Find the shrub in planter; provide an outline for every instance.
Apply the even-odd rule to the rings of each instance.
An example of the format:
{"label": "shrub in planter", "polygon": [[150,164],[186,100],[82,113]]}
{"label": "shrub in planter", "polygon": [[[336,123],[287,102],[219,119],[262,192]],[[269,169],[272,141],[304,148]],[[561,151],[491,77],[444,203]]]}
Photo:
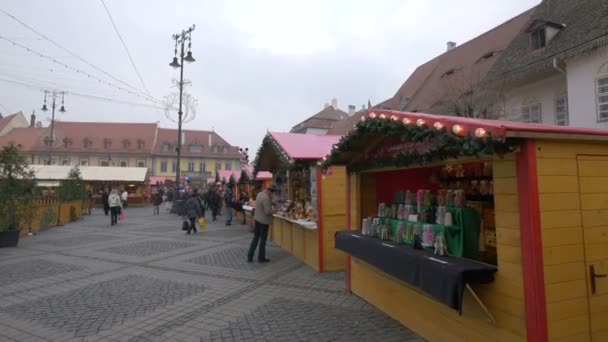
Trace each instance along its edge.
{"label": "shrub in planter", "polygon": [[0,247],[12,246],[16,246],[18,242],[19,232],[23,224],[31,218],[32,214],[31,209],[35,184],[33,171],[29,170],[27,162],[15,146],[12,144],[5,147],[0,150]]}

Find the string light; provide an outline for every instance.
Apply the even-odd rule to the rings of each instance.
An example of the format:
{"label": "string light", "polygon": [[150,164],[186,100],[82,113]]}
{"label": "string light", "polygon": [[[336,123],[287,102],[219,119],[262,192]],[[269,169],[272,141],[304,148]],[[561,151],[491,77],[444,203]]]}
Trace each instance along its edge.
{"label": "string light", "polygon": [[477,128],[475,131],[475,135],[480,138],[485,137],[487,134],[486,130],[482,128]]}
{"label": "string light", "polygon": [[408,125],[411,124],[411,120],[408,118],[404,118],[402,121],[402,122],[404,125]]}
{"label": "string light", "polygon": [[443,129],[444,125],[440,122],[435,122],[433,126],[434,126],[435,129],[439,130]]}
{"label": "string light", "polygon": [[391,120],[396,121],[398,121],[398,117],[394,115],[392,115],[391,118]]}
{"label": "string light", "polygon": [[384,114],[380,114],[379,117],[381,119],[386,119],[386,115]]}
{"label": "string light", "polygon": [[463,131],[463,127],[460,125],[457,124],[452,127],[452,129],[453,133],[458,135],[462,133]]}
{"label": "string light", "polygon": [[425,120],[421,119],[418,119],[416,122],[417,126],[421,127],[421,126],[425,125]]}
{"label": "string light", "polygon": [[373,112],[369,114],[369,116],[371,119],[375,119],[376,117],[376,113]]}

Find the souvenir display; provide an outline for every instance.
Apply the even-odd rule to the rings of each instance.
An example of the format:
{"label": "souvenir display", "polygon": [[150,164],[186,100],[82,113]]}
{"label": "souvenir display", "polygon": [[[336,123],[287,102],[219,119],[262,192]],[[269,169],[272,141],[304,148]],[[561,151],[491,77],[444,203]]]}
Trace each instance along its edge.
{"label": "souvenir display", "polygon": [[380,239],[383,240],[389,240],[389,230],[388,225],[384,224],[381,226],[380,235]]}
{"label": "souvenir display", "polygon": [[400,244],[404,242],[405,226],[404,222],[400,222],[397,224],[397,228],[394,234],[393,235],[393,242],[397,243],[395,244]]}
{"label": "souvenir display", "polygon": [[365,235],[369,235],[370,231],[371,223],[371,219],[367,218],[364,218],[362,221],[362,225],[361,234]]}
{"label": "souvenir display", "polygon": [[433,230],[433,226],[429,224],[425,224],[423,227],[422,240],[422,246],[425,247],[433,247],[435,240],[435,234]]}
{"label": "souvenir display", "polygon": [[435,238],[434,247],[434,253],[437,255],[442,256],[446,256],[447,254],[447,243],[445,239],[445,237],[443,233],[438,233]]}
{"label": "souvenir display", "polygon": [[413,237],[413,248],[416,249],[421,249],[423,248],[422,243],[422,234],[421,230],[416,227],[414,228]]}
{"label": "souvenir display", "polygon": [[442,223],[446,226],[453,226],[453,220],[451,212],[446,212],[444,218],[444,223]]}

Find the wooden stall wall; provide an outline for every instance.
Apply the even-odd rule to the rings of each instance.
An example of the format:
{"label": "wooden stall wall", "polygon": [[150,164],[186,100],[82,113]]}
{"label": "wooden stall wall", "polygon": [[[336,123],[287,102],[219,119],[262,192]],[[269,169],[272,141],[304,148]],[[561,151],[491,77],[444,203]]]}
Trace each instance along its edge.
{"label": "wooden stall wall", "polygon": [[318,234],[323,234],[322,239],[319,235],[319,241],[322,241],[322,255],[323,271],[335,271],[344,270],[346,263],[346,254],[336,249],[335,248],[335,233],[346,229],[346,207],[345,203],[346,175],[346,168],[343,166],[333,166],[329,175],[321,176],[321,191],[322,215],[322,228]]}
{"label": "wooden stall wall", "polygon": [[[430,341],[524,341],[526,336],[525,323],[525,313],[521,256],[515,156],[510,154],[503,159],[497,158],[493,161],[498,263],[498,271],[492,284],[474,286],[475,291],[496,320],[496,324],[491,322],[469,292],[465,292],[462,315],[446,306],[434,300],[417,289],[388,276],[375,268],[355,258],[351,258],[351,290],[355,293]],[[365,217],[375,210],[375,186],[373,178],[361,173],[359,194],[351,193],[356,198],[360,198],[362,211]],[[352,214],[356,219],[358,214]]]}
{"label": "wooden stall wall", "polygon": [[577,143],[550,141],[538,141],[536,150],[539,183],[542,237],[547,309],[548,333],[550,341],[608,341],[608,278],[597,278],[597,294],[591,294],[589,266],[593,264],[597,273],[608,273],[608,146],[604,143]]}

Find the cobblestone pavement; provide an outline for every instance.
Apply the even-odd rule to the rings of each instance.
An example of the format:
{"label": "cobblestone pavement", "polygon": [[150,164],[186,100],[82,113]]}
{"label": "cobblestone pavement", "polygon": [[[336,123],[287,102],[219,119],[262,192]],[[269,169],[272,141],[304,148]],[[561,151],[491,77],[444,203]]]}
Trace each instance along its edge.
{"label": "cobblestone pavement", "polygon": [[0,248],[0,341],[299,341],[422,341],[415,334],[355,296],[344,292],[344,273],[318,274],[269,241],[267,255],[271,262],[264,264],[246,262],[246,250],[252,236],[243,225],[224,226],[220,223],[210,223],[205,231],[186,236],[180,229],[180,219],[164,211],[160,216],[151,216],[152,208],[131,208],[126,211],[126,220],[115,226],[109,226],[110,219],[98,210],[78,222],[50,229],[34,236],[21,239],[18,248]]}

